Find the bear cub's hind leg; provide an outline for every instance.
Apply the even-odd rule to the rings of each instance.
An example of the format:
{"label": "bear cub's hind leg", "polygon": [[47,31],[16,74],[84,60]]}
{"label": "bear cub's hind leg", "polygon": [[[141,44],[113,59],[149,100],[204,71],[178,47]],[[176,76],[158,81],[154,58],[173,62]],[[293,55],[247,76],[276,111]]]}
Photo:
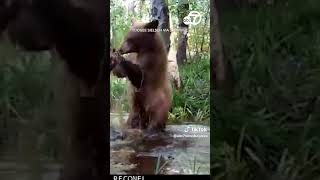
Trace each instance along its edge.
{"label": "bear cub's hind leg", "polygon": [[131,111],[133,112],[130,112],[127,122],[127,126],[130,128],[135,128],[133,129],[139,128],[139,126],[141,119],[139,112],[135,111]]}
{"label": "bear cub's hind leg", "polygon": [[168,119],[169,114],[170,104],[168,101],[163,100],[158,106],[154,106],[150,112],[150,120],[148,126],[148,130],[151,131],[157,131],[161,130],[162,131],[165,129],[166,123]]}

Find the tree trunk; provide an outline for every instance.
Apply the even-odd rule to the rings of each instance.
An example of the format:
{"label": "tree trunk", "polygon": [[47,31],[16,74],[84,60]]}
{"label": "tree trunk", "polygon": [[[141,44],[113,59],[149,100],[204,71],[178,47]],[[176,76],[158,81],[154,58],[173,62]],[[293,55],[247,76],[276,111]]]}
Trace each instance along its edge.
{"label": "tree trunk", "polygon": [[127,0],[129,1],[126,1],[125,6],[126,4],[126,19],[127,19],[131,18],[129,16],[129,14],[132,14],[134,18],[135,16],[136,18],[136,14],[137,15],[135,10],[136,6],[135,1],[131,0]]}
{"label": "tree trunk", "polygon": [[[197,57],[199,52],[198,45],[198,41],[199,43],[198,39],[198,37],[195,41],[195,51],[194,56]],[[197,34],[197,32],[195,28],[194,29],[193,33],[196,34]]]}
{"label": "tree trunk", "polygon": [[[61,117],[58,117],[62,129],[61,140],[63,144],[63,170],[60,179],[63,180],[72,180],[87,179],[96,180],[107,179],[107,175],[109,170],[108,158],[109,154],[108,149],[109,144],[108,141],[109,122],[107,121],[108,113],[108,91],[106,87],[109,83],[107,79],[108,64],[106,55],[103,57],[91,55],[93,59],[87,59],[94,61],[99,61],[101,64],[99,71],[99,78],[96,84],[96,91],[84,96],[81,95],[82,91],[87,87],[76,77],[70,72],[68,67],[62,67],[63,73],[59,73],[58,75],[65,73],[65,76],[60,79],[59,78],[60,90],[57,98],[60,98],[59,105],[60,110],[57,114]],[[91,19],[99,22],[96,28],[108,29],[109,25],[106,22],[105,5],[105,1],[100,0],[82,1],[84,3],[83,7],[89,7],[95,5],[98,7],[95,11],[91,10],[85,11],[88,13],[97,14]],[[106,39],[106,32],[101,33],[101,39]],[[101,54],[105,51],[106,47],[101,47]],[[105,41],[104,46],[108,42]]]}
{"label": "tree trunk", "polygon": [[142,10],[145,3],[145,0],[141,0],[139,4],[139,18],[141,19],[143,14],[142,13],[143,11]]}
{"label": "tree trunk", "polygon": [[168,55],[168,72],[169,78],[173,83],[175,87],[177,90],[181,90],[182,84],[179,73],[179,69],[177,64],[177,60],[175,56],[171,54],[177,51],[171,45],[170,36],[171,34],[170,29],[170,25],[169,10],[167,4],[165,0],[151,0],[151,14],[153,19],[158,19],[159,21],[159,29],[161,29],[160,33],[163,40],[165,44],[167,53]]}
{"label": "tree trunk", "polygon": [[213,7],[211,15],[212,15],[210,25],[213,29],[211,36],[213,41],[212,40],[213,54],[212,58],[213,70],[212,76],[211,78],[213,82],[213,88],[222,90],[224,94],[228,95],[228,96],[232,94],[233,92],[234,81],[233,70],[231,62],[225,58],[224,53],[222,38],[222,36],[220,30],[218,13],[216,5],[216,0],[214,0],[212,6],[213,4]]}
{"label": "tree trunk", "polygon": [[178,43],[177,54],[176,56],[178,65],[181,65],[187,58],[186,52],[187,40],[188,29],[188,25],[184,24],[183,22],[183,18],[187,16],[189,11],[189,4],[187,3],[179,3],[178,8],[178,24],[179,22],[178,28],[179,26]]}
{"label": "tree trunk", "polygon": [[106,121],[107,113],[107,94],[102,92],[108,92],[105,86],[109,82],[100,78],[100,79],[97,85],[97,91],[94,97],[80,97],[80,84],[77,78],[76,78],[68,71],[66,67],[62,67],[63,72],[58,74],[59,76],[63,75],[58,80],[60,90],[56,93],[58,100],[59,114],[57,118],[59,122],[61,130],[62,153],[63,165],[63,169],[59,180],[70,180],[87,179],[98,180],[107,178],[108,164],[107,165],[108,145],[108,127],[109,123]]}
{"label": "tree trunk", "polygon": [[205,13],[205,18],[203,30],[202,41],[201,42],[200,51],[202,54],[203,48],[203,47],[206,35],[205,27],[207,24],[208,16],[208,12]]}
{"label": "tree trunk", "polygon": [[187,47],[189,59],[191,59],[191,50],[189,44],[187,44]]}
{"label": "tree trunk", "polygon": [[153,19],[155,19],[159,20],[159,27],[157,28],[161,29],[160,33],[163,40],[165,44],[167,52],[168,54],[170,47],[170,34],[171,34],[170,30],[169,11],[167,4],[165,0],[151,0],[151,14]]}
{"label": "tree trunk", "polygon": [[168,72],[170,80],[172,81],[176,89],[180,91],[181,89],[182,91],[182,85],[183,87],[182,81],[180,77],[179,69],[176,58],[176,51],[174,47],[172,46],[170,49],[168,56]]}

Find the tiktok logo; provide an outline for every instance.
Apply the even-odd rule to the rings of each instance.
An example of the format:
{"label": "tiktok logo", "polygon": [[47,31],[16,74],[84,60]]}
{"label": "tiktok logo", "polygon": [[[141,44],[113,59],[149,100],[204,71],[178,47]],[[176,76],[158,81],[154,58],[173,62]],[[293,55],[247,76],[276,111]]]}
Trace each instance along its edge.
{"label": "tiktok logo", "polygon": [[184,131],[185,132],[187,133],[188,132],[192,129],[191,128],[190,126],[187,126]]}

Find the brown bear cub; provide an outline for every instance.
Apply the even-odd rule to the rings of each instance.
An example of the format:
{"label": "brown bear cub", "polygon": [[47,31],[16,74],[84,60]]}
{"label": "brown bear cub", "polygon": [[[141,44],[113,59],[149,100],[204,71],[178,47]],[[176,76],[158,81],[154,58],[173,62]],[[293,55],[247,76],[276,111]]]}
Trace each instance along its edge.
{"label": "brown bear cub", "polygon": [[[137,65],[140,69],[140,71],[133,66],[124,65],[119,63],[113,70],[114,74],[119,77],[123,77],[124,73],[129,79],[134,87],[131,87],[132,92],[131,97],[131,108],[128,121],[128,125],[132,128],[136,128],[152,130],[163,130],[165,127],[172,101],[172,92],[167,73],[167,55],[165,46],[158,32],[156,32],[159,22],[156,20],[148,23],[141,23],[133,22],[131,29],[127,34],[123,43],[119,51],[122,54],[133,53],[137,56],[129,58],[129,61]],[[129,77],[132,79],[132,73],[128,73],[128,71],[135,72],[135,75],[142,71],[142,79],[136,80],[142,84],[137,83],[134,85]]]}

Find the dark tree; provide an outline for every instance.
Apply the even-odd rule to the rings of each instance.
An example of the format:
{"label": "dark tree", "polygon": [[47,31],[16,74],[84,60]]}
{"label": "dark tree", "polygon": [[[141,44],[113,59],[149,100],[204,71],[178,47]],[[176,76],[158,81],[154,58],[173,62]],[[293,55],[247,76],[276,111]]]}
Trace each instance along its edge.
{"label": "dark tree", "polygon": [[170,31],[169,11],[168,6],[166,0],[151,0],[151,14],[153,19],[157,19],[159,22],[159,27],[157,28],[161,29],[160,33],[162,38],[164,41],[166,48],[168,54],[170,47],[170,36],[171,32]]}
{"label": "dark tree", "polygon": [[64,168],[61,179],[68,180],[91,179],[96,180],[107,179],[107,171],[109,170],[107,162],[108,152],[108,123],[105,118],[107,117],[106,108],[107,101],[108,103],[106,86],[109,82],[106,80],[107,64],[104,59],[105,49],[105,31],[106,5],[104,0],[93,0],[89,1],[81,0],[77,1],[65,0],[35,0],[31,1],[23,0],[13,0],[9,1],[1,1],[0,6],[0,33],[7,29],[10,40],[26,50],[33,51],[49,50],[54,48],[67,65],[67,70],[72,73],[67,77],[75,76],[74,84],[71,82],[67,82],[74,85],[73,89],[78,89],[85,92],[83,97],[80,98],[80,93],[63,92],[57,95],[59,97],[64,97],[62,104],[68,109],[63,112],[56,113],[65,113],[62,118],[65,124],[64,133],[61,134],[64,145],[63,150],[64,162]]}
{"label": "dark tree", "polygon": [[161,29],[160,33],[162,38],[164,41],[168,55],[168,70],[169,76],[174,85],[177,90],[181,89],[181,86],[182,82],[180,78],[178,65],[177,64],[177,58],[171,55],[174,47],[171,47],[170,36],[171,35],[170,28],[170,22],[169,15],[170,13],[168,8],[168,4],[166,0],[151,0],[151,14],[153,19],[155,19],[159,20],[159,27],[157,28]]}
{"label": "dark tree", "polygon": [[89,86],[93,86],[96,82],[98,76],[100,59],[102,58],[104,45],[103,37],[104,29],[104,19],[105,9],[103,4],[104,0],[95,0],[88,3],[85,1],[79,5],[72,4],[72,1],[56,0],[45,1],[37,0],[33,1],[17,0],[13,0],[8,4],[0,4],[1,15],[0,24],[1,30],[8,29],[9,37],[12,41],[28,51],[34,51],[47,50],[55,47],[59,54],[67,63],[71,72],[86,82]]}
{"label": "dark tree", "polygon": [[231,95],[233,91],[234,81],[233,67],[229,59],[225,56],[225,52],[223,47],[223,43],[222,36],[220,30],[219,19],[218,12],[219,14],[218,8],[216,5],[216,0],[214,0],[211,5],[212,5],[211,21],[210,25],[213,30],[212,32],[211,30],[211,43],[213,53],[211,58],[213,66],[213,73],[211,73],[211,78],[213,82],[213,88],[222,90],[224,94],[229,95]]}
{"label": "dark tree", "polygon": [[176,56],[178,65],[181,65],[187,58],[186,52],[187,50],[187,43],[188,25],[184,24],[183,21],[184,17],[185,17],[188,15],[189,11],[189,3],[187,2],[183,2],[183,3],[179,1],[178,8],[178,16],[179,22],[178,20],[179,26],[179,32],[177,54]]}

